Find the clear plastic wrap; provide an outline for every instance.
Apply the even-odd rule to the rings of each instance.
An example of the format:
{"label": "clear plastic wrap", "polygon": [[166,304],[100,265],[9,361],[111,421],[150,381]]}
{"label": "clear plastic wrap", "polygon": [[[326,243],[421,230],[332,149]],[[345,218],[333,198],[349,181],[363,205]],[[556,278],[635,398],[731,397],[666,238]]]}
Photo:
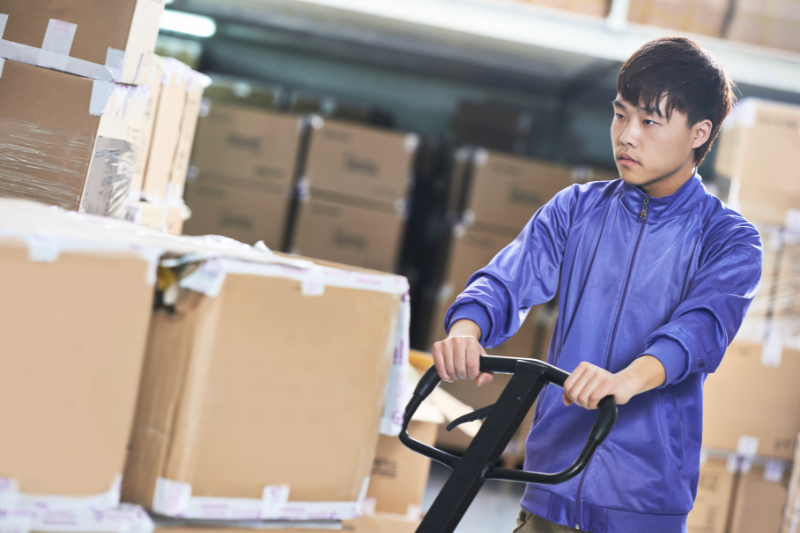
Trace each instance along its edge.
{"label": "clear plastic wrap", "polygon": [[68,130],[48,127],[3,117],[0,121],[0,196],[33,200],[70,210],[116,217],[121,217],[131,184],[137,148],[126,141],[108,138],[85,135]]}

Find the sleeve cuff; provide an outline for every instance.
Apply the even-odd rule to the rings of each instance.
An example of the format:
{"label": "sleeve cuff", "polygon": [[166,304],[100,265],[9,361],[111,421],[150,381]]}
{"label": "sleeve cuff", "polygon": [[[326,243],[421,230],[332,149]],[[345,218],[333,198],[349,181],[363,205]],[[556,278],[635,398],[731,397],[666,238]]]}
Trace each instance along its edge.
{"label": "sleeve cuff", "polygon": [[659,388],[663,388],[679,379],[685,374],[687,367],[687,358],[686,353],[679,343],[668,338],[663,337],[658,339],[643,353],[639,356],[649,355],[654,357],[660,361],[665,368],[666,376],[665,382]]}
{"label": "sleeve cuff", "polygon": [[445,320],[445,329],[448,334],[452,325],[459,320],[464,319],[470,320],[478,325],[481,331],[481,338],[478,340],[485,345],[485,340],[489,337],[489,333],[491,329],[491,321],[489,316],[485,309],[479,304],[471,302],[472,303],[465,303],[460,305],[456,303],[451,308]]}

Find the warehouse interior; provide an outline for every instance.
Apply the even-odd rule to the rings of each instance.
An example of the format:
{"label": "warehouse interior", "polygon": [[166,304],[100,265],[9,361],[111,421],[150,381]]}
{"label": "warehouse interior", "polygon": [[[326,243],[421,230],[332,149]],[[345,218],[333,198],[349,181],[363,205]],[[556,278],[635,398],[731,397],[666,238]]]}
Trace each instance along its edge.
{"label": "warehouse interior", "polygon": [[[483,423],[468,414],[495,403],[513,378],[503,373],[479,389],[471,379],[441,383],[408,421],[405,404],[433,362],[432,345],[446,338],[445,314],[469,280],[519,234],[531,216],[567,186],[620,179],[609,130],[620,67],[644,43],[665,36],[688,36],[713,55],[735,82],[738,101],[699,172],[704,188],[751,221],[764,241],[761,286],[721,366],[705,383],[700,470],[688,533],[797,533],[800,522],[800,199],[800,4],[795,0],[136,0],[0,0],[0,273],[0,332],[11,348],[0,356],[0,411],[11,437],[0,440],[0,531],[48,533],[234,533],[242,529],[392,533],[417,532],[449,478],[451,469],[412,450],[399,434],[465,458]],[[488,478],[455,532],[514,531],[525,484]],[[487,354],[547,362],[559,313],[559,296],[526,309],[518,333]],[[527,407],[490,466],[521,471],[535,409]]]}

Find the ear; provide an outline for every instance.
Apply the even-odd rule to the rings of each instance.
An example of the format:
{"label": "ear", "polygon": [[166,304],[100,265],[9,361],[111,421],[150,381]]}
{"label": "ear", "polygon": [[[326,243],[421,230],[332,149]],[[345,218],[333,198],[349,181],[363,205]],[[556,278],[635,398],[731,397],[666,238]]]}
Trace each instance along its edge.
{"label": "ear", "polygon": [[691,128],[693,133],[692,146],[693,149],[700,147],[707,142],[710,136],[713,126],[710,120],[706,119],[696,124]]}

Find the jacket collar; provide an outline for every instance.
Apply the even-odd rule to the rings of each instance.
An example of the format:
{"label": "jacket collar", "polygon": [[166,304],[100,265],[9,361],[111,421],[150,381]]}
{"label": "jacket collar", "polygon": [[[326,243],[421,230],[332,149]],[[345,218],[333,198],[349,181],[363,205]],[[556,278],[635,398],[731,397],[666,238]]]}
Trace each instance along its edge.
{"label": "jacket collar", "polygon": [[[671,195],[659,198],[649,198],[647,210],[647,220],[655,220],[669,218],[679,215],[693,206],[708,194],[703,186],[700,175],[695,171],[694,175],[682,185],[680,189]],[[622,201],[627,209],[638,217],[642,211],[646,194],[634,185],[623,182],[623,188]]]}

